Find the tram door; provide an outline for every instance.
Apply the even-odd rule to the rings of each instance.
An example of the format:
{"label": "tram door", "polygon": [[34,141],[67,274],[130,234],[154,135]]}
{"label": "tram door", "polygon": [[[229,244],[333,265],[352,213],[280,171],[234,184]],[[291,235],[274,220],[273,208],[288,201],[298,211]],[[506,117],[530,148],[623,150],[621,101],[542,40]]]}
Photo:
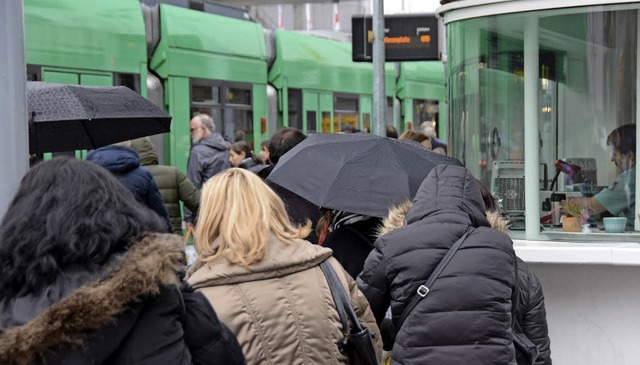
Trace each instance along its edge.
{"label": "tram door", "polygon": [[303,129],[307,134],[318,132],[327,133],[332,132],[330,122],[333,116],[333,101],[331,93],[327,92],[308,91],[304,90],[302,95],[303,121]]}

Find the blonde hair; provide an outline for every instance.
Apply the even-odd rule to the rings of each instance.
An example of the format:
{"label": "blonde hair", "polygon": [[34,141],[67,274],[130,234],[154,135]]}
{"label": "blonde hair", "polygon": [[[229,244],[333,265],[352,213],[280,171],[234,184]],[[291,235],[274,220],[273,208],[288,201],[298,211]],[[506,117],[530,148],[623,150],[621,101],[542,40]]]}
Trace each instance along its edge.
{"label": "blonde hair", "polygon": [[261,260],[264,255],[269,235],[272,234],[285,243],[291,243],[294,239],[307,237],[311,229],[310,220],[303,226],[296,226],[291,222],[280,197],[255,174],[245,169],[232,168],[213,176],[203,187],[198,221],[195,232],[195,248],[201,261],[209,262],[219,257],[225,257],[230,263],[248,266]]}

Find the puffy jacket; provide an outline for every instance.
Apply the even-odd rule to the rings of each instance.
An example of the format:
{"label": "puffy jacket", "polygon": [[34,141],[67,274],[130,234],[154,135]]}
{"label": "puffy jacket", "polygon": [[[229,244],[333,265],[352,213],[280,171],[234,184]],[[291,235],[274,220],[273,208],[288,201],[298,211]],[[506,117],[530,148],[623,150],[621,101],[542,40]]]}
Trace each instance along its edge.
{"label": "puffy jacket", "polygon": [[198,189],[201,189],[203,184],[210,178],[218,173],[227,169],[231,166],[229,160],[229,150],[230,143],[224,140],[222,136],[218,133],[211,133],[197,144],[192,147],[188,161],[187,170],[187,176]]}
{"label": "puffy jacket", "polygon": [[147,236],[133,245],[123,257],[113,257],[100,273],[88,272],[78,267],[70,268],[59,275],[55,281],[41,292],[14,298],[3,298],[0,303],[0,364],[21,364],[44,363],[48,365],[105,364],[244,364],[245,360],[238,343],[228,329],[218,319],[215,313],[202,294],[180,285],[179,275],[183,268],[183,243],[178,236],[153,234]]}
{"label": "puffy jacket", "polygon": [[133,193],[136,200],[144,204],[155,212],[167,222],[167,230],[171,233],[171,226],[169,216],[154,179],[149,171],[140,167],[140,162],[137,151],[132,148],[121,146],[106,146],[88,152],[86,159],[109,170],[124,185]]}
{"label": "puffy jacket", "polygon": [[371,218],[351,224],[346,224],[339,227],[328,234],[321,246],[333,249],[333,255],[353,278],[356,278],[362,270],[365,261],[374,246],[373,245],[376,239],[376,230],[380,224],[380,219],[372,217]]}
{"label": "puffy jacket", "polygon": [[197,212],[200,202],[200,192],[186,176],[178,168],[171,166],[159,165],[159,160],[152,143],[150,139],[146,138],[141,138],[132,141],[132,147],[137,150],[140,158],[140,162],[145,168],[149,170],[155,180],[171,221],[172,228],[174,233],[178,233],[182,232],[182,216],[181,212],[180,201],[184,203],[185,207],[193,212]]}
{"label": "puffy jacket", "polygon": [[189,271],[194,273],[188,279],[189,283],[203,292],[223,321],[238,338],[249,364],[274,365],[299,364],[347,364],[347,358],[339,352],[336,342],[342,338],[342,330],[329,287],[321,270],[318,265],[327,259],[332,264],[350,298],[351,303],[361,323],[374,332],[379,356],[382,346],[379,331],[367,302],[356,286],[354,282],[331,256],[331,250],[314,245],[302,240],[295,240],[291,243],[285,243],[272,236],[268,240],[264,258],[259,262],[248,267],[230,264],[225,258],[219,258],[205,264],[197,262]]}
{"label": "puffy jacket", "polygon": [[[537,346],[539,353],[534,365],[548,365],[552,364],[545,305],[542,285],[535,274],[524,261],[517,257],[518,279],[518,303],[515,312],[515,317],[526,336]],[[378,235],[383,235],[404,226],[406,215],[412,204],[409,200],[393,208],[385,219]],[[505,233],[508,226],[508,220],[502,217],[496,212],[487,212],[487,218],[491,227]],[[381,328],[384,339],[385,330]],[[393,337],[394,333],[389,333],[388,336]]]}
{"label": "puffy jacket", "polygon": [[407,226],[384,235],[375,242],[375,249],[366,260],[364,268],[357,280],[358,285],[367,298],[378,322],[382,321],[390,304],[393,322],[396,326],[404,309],[414,297],[419,286],[423,284],[452,245],[469,229],[470,234],[431,288],[427,296],[417,304],[398,331],[391,354],[393,364],[487,364],[504,365],[516,363],[511,330],[512,298],[514,300],[517,274],[515,255],[510,237],[491,228],[484,212],[484,204],[474,177],[463,167],[440,165],[432,170],[422,184],[406,217]]}
{"label": "puffy jacket", "polygon": [[246,169],[257,174],[269,165],[260,164],[259,165],[253,157],[248,157],[244,159],[243,159],[238,167],[245,169]]}

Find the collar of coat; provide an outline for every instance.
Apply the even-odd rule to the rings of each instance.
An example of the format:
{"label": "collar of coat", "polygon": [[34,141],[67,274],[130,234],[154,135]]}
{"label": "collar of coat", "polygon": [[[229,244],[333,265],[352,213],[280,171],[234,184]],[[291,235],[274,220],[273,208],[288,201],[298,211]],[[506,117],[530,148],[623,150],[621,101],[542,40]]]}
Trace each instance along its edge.
{"label": "collar of coat", "polygon": [[248,267],[229,263],[223,256],[206,263],[198,260],[190,270],[191,275],[187,281],[195,288],[199,288],[211,286],[224,285],[281,277],[317,266],[332,255],[332,250],[311,244],[307,241],[299,239],[294,240],[290,243],[283,242],[271,234],[267,242],[265,254],[262,260]]}
{"label": "collar of coat", "polygon": [[53,346],[69,344],[82,346],[88,331],[95,330],[113,322],[118,315],[124,311],[131,302],[140,300],[147,296],[158,294],[163,287],[179,284],[178,274],[184,267],[184,250],[182,241],[179,236],[167,234],[148,234],[132,245],[123,258],[105,277],[79,288],[59,302],[53,305],[24,325],[4,330],[0,328],[0,364],[29,364],[38,358],[42,358]]}

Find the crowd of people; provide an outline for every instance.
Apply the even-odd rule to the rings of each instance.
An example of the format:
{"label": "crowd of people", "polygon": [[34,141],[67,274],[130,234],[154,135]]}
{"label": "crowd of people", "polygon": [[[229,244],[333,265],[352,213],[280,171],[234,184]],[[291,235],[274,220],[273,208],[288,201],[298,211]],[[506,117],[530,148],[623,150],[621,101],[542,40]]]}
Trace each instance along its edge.
{"label": "crowd of people", "polygon": [[[178,168],[160,165],[150,139],[143,138],[89,151],[86,161],[65,157],[37,163],[24,177],[0,225],[0,364],[355,364],[353,346],[370,345],[378,364],[552,364],[542,288],[534,273],[517,257],[490,192],[463,167],[440,165],[431,171],[412,200],[390,208],[385,219],[317,206],[266,179],[283,155],[307,138],[299,129],[282,128],[260,147],[259,157],[241,135],[233,144],[216,131],[212,117],[200,113],[189,122],[193,144],[185,176]],[[446,155],[446,145],[428,130],[404,133],[398,138],[418,142],[423,147]],[[195,226],[194,243],[198,259],[186,266],[180,201],[185,205],[185,221]],[[423,291],[423,283],[440,267],[439,263],[453,245],[459,245],[454,259],[439,273],[437,284]],[[525,358],[514,339],[517,332],[533,342],[538,356]],[[356,317],[346,329],[341,297]],[[326,265],[334,269],[342,294],[327,279]],[[361,325],[364,329],[357,341],[351,330]],[[409,307],[417,293],[428,297]],[[398,133],[388,127],[389,139]]]}

